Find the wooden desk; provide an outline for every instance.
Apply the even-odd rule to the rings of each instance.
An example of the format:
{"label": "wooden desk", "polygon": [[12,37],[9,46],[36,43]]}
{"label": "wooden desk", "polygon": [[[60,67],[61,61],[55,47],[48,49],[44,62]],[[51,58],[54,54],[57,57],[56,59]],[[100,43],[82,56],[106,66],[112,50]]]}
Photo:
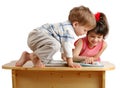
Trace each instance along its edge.
{"label": "wooden desk", "polygon": [[12,62],[3,65],[2,68],[5,69],[11,69],[12,71],[12,78],[13,88],[105,88],[105,75],[106,71],[111,70],[112,70],[116,67],[114,65],[108,62],[102,62],[104,65],[104,67],[85,67],[79,68],[61,67],[54,67],[36,68],[32,67],[32,66],[31,62],[26,63],[23,67],[15,67],[15,61],[10,61]]}

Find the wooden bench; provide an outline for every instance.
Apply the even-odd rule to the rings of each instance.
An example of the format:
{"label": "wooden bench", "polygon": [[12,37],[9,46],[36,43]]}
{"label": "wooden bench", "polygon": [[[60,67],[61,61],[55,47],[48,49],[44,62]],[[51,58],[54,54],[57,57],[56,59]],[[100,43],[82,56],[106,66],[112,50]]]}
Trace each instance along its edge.
{"label": "wooden bench", "polygon": [[12,61],[8,63],[7,63],[2,66],[3,69],[11,69],[12,73],[12,78],[13,88],[105,88],[106,71],[111,70],[113,70],[115,67],[112,63],[108,62],[102,62],[104,65],[104,67],[83,67],[79,68],[61,67],[53,67],[37,68],[33,67],[31,62],[26,63],[23,67],[16,67],[15,65],[16,61]]}

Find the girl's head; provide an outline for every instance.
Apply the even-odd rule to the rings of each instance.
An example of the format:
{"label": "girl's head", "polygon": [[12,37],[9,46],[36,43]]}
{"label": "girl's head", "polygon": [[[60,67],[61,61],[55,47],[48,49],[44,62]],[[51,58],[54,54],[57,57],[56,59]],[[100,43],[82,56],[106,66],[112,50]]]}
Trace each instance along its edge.
{"label": "girl's head", "polygon": [[79,36],[80,35],[86,34],[88,30],[89,30],[93,29],[96,25],[96,21],[94,15],[90,10],[88,7],[82,6],[78,6],[80,7],[75,7],[70,11],[69,16],[68,18],[71,23],[72,24],[74,29],[75,29],[75,33]]}
{"label": "girl's head", "polygon": [[92,32],[93,32],[98,35],[102,35],[103,37],[104,38],[105,38],[109,31],[109,29],[107,19],[104,13],[98,12],[99,13],[95,14],[96,22],[96,27],[93,29],[89,31],[88,31],[87,35],[88,35]]}
{"label": "girl's head", "polygon": [[97,23],[95,28],[87,32],[87,35],[89,43],[93,46],[97,45],[97,43],[101,42],[104,38],[105,40],[106,35],[108,34],[109,30],[107,19],[105,15],[105,14],[98,12],[100,13],[95,14],[96,19],[96,23]]}

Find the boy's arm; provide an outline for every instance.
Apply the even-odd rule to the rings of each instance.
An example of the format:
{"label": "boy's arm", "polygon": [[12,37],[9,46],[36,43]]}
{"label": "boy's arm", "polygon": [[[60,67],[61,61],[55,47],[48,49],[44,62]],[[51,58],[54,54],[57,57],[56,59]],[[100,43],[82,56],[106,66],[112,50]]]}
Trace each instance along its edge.
{"label": "boy's arm", "polygon": [[80,68],[81,67],[80,64],[76,63],[73,62],[73,58],[67,58],[66,60],[69,67],[76,68]]}
{"label": "boy's arm", "polygon": [[65,61],[66,61],[66,57],[64,53],[61,53],[61,58]]}
{"label": "boy's arm", "polygon": [[67,58],[64,53],[61,53],[61,56],[64,61],[67,61],[68,66],[70,67],[77,68],[81,67],[80,64],[75,63],[73,62],[73,58]]}
{"label": "boy's arm", "polygon": [[64,42],[63,48],[63,52],[61,52],[62,54],[62,58],[64,61],[65,59],[69,67],[77,68],[81,67],[80,64],[74,63],[73,62],[73,57],[72,59],[73,56],[72,47],[73,49],[72,44],[71,42]]}

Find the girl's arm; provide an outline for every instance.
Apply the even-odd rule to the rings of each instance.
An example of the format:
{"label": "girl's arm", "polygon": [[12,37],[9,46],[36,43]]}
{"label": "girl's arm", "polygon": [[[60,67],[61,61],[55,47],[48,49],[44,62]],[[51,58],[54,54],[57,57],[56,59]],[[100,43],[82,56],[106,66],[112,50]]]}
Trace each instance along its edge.
{"label": "girl's arm", "polygon": [[92,63],[98,59],[98,57],[100,57],[102,53],[103,53],[107,46],[107,44],[104,40],[103,42],[103,44],[102,48],[98,53],[97,55],[96,53],[96,55],[92,57],[88,57],[85,59],[85,63]]}
{"label": "girl's arm", "polygon": [[107,43],[104,41],[103,40],[103,45],[101,51],[100,49],[99,53],[94,56],[93,55],[94,61],[98,59],[98,57],[102,56],[101,55],[107,47]]}
{"label": "girl's arm", "polygon": [[73,61],[82,61],[86,59],[86,56],[79,56],[80,53],[82,49],[83,45],[83,41],[84,40],[80,39],[75,43],[75,49],[73,51]]}
{"label": "girl's arm", "polygon": [[73,51],[73,58],[74,56],[73,61],[85,61],[85,63],[92,63],[98,59],[98,56],[99,58],[102,53],[103,53],[107,46],[107,44],[104,40],[103,43],[103,44],[102,48],[99,53],[92,57],[83,56],[79,56],[80,53],[82,49],[83,44],[82,39],[79,39],[76,43],[75,49]]}

